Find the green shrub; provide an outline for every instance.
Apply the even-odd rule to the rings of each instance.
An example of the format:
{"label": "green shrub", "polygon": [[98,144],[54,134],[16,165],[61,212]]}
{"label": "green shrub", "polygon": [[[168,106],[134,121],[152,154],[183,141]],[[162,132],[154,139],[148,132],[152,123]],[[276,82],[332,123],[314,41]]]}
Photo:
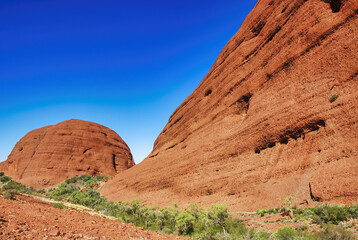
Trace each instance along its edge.
{"label": "green shrub", "polygon": [[348,214],[349,219],[350,218],[354,218],[357,219],[358,217],[358,206],[356,205],[352,205],[347,207],[346,206],[346,210]]}
{"label": "green shrub", "polygon": [[350,231],[340,227],[332,225],[328,225],[323,229],[325,230],[315,234],[316,237],[321,240],[355,240],[356,238],[354,234]]}
{"label": "green shrub", "polygon": [[337,224],[342,221],[344,221],[349,218],[358,219],[358,205],[344,206],[342,205],[338,206],[320,205],[313,208],[308,208],[304,209],[300,208],[294,210],[294,215],[296,219],[304,218],[305,219],[310,219],[314,223],[323,225],[329,223],[333,224]]}
{"label": "green shrub", "polygon": [[295,239],[296,233],[293,227],[291,226],[286,226],[279,228],[275,234],[275,238],[278,240],[291,240]]}
{"label": "green shrub", "polygon": [[208,213],[208,216],[211,221],[211,224],[214,225],[218,225],[222,228],[224,232],[226,231],[225,226],[226,228],[226,221],[229,217],[228,207],[226,205],[218,204],[214,204],[216,205],[212,205]]}
{"label": "green shrub", "polygon": [[4,176],[4,172],[0,172],[0,177]]}
{"label": "green shrub", "polygon": [[7,190],[5,191],[1,194],[5,197],[4,198],[12,200],[15,200],[16,199],[15,196],[18,195],[18,192],[13,190]]}
{"label": "green shrub", "polygon": [[282,201],[282,205],[286,207],[291,208],[292,204],[293,197],[291,196],[287,196],[283,202]]}
{"label": "green shrub", "polygon": [[179,234],[188,235],[192,233],[194,229],[194,227],[195,217],[190,214],[189,212],[185,211],[183,212],[178,214],[175,220],[176,222],[176,228]]}
{"label": "green shrub", "polygon": [[68,200],[73,203],[83,205],[91,208],[95,208],[100,205],[104,203],[105,203],[106,200],[100,195],[100,193],[92,189],[88,189],[88,190],[83,192],[81,191],[73,191],[71,195]]}
{"label": "green shrub", "polygon": [[70,184],[65,183],[67,182],[62,182],[58,187],[53,190],[50,191],[50,197],[56,200],[62,200],[71,196],[71,194],[75,192],[80,190],[80,188],[75,186],[76,185]]}
{"label": "green shrub", "polygon": [[332,94],[334,95],[331,95],[330,100],[331,103],[335,101],[336,100],[338,100],[336,99],[340,96],[336,94]]}
{"label": "green shrub", "polygon": [[46,191],[43,189],[41,189],[37,191],[39,194],[46,194]]}
{"label": "green shrub", "polygon": [[348,214],[347,209],[343,206],[334,206],[324,205],[320,205],[315,208],[312,209],[314,214],[315,214],[313,217],[313,221],[318,224],[324,223],[328,223],[337,224],[342,221],[346,220],[348,218]]}
{"label": "green shrub", "polygon": [[0,179],[1,182],[4,183],[5,183],[11,180],[11,178],[5,175],[6,176],[1,176]]}
{"label": "green shrub", "polygon": [[55,208],[64,209],[66,208],[64,204],[60,203],[56,203],[52,206]]}

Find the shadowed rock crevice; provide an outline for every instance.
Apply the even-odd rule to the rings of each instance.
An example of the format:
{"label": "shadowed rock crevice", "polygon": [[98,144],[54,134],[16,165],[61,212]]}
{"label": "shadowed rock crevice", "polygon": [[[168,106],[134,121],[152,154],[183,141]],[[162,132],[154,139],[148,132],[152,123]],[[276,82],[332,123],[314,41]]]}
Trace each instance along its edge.
{"label": "shadowed rock crevice", "polygon": [[238,114],[246,114],[249,108],[249,103],[252,96],[252,94],[251,93],[247,93],[241,97],[234,103],[230,106],[235,106],[235,113]]}
{"label": "shadowed rock crevice", "polygon": [[114,154],[112,154],[112,161],[113,167],[115,172],[117,172],[116,156],[115,154]]}
{"label": "shadowed rock crevice", "polygon": [[205,93],[205,97],[210,95],[212,93],[212,89],[208,89]]}
{"label": "shadowed rock crevice", "polygon": [[180,117],[173,122],[170,126],[171,127],[178,123],[183,117],[182,115],[181,117]]}
{"label": "shadowed rock crevice", "polygon": [[312,190],[311,183],[309,183],[309,190],[311,199],[314,201],[320,202],[320,198],[319,197],[315,197],[313,194]]}
{"label": "shadowed rock crevice", "polygon": [[261,21],[259,21],[259,22],[256,26],[251,29],[252,34],[253,32],[253,37],[255,37],[259,35],[261,31],[264,27],[266,23],[267,22]]}
{"label": "shadowed rock crevice", "polygon": [[88,148],[84,150],[83,153],[84,154],[93,148]]}
{"label": "shadowed rock crevice", "polygon": [[322,0],[325,2],[330,4],[330,7],[333,13],[336,13],[340,11],[343,5],[342,0]]}
{"label": "shadowed rock crevice", "polygon": [[271,148],[275,147],[277,143],[285,144],[289,144],[288,143],[290,139],[295,140],[302,137],[303,139],[305,136],[305,134],[312,132],[317,131],[322,127],[323,127],[327,126],[324,120],[316,120],[318,121],[314,121],[307,124],[302,127],[296,127],[292,129],[285,131],[286,132],[278,137],[275,137],[274,140],[270,141],[266,141],[262,143],[257,147],[256,147],[254,151],[257,155],[258,154],[263,150],[268,149],[266,148]]}

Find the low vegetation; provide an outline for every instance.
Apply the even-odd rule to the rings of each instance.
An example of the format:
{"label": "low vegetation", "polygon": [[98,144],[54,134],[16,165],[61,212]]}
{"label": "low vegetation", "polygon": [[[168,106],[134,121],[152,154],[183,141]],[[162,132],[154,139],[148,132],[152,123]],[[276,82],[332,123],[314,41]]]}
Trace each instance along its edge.
{"label": "low vegetation", "polygon": [[[50,198],[60,201],[66,201],[85,206],[96,210],[102,214],[114,217],[125,223],[130,223],[149,230],[156,231],[166,234],[175,234],[210,240],[250,239],[271,240],[308,239],[320,240],[327,239],[338,239],[347,240],[356,239],[352,232],[343,227],[336,225],[350,218],[358,219],[358,209],[357,205],[347,206],[333,206],[323,205],[313,208],[305,208],[293,209],[289,208],[275,209],[265,209],[256,211],[258,215],[273,214],[286,211],[292,211],[296,220],[310,221],[314,224],[318,224],[322,226],[322,231],[315,233],[309,233],[307,227],[295,228],[289,226],[285,226],[279,229],[273,234],[248,228],[240,219],[232,218],[230,214],[227,206],[219,204],[214,205],[207,209],[203,209],[195,204],[188,205],[183,211],[179,210],[176,204],[161,209],[154,206],[148,206],[138,200],[134,200],[129,202],[112,202],[108,201],[98,192],[98,188],[101,184],[103,177],[78,176],[67,180],[56,187],[50,189],[37,191],[10,180],[4,182],[2,188],[4,196],[13,194],[10,200],[19,193],[37,194],[41,193]],[[66,206],[61,203],[55,203],[53,207],[62,209]],[[286,205],[289,206],[292,199],[287,199]]]}
{"label": "low vegetation", "polygon": [[330,101],[332,103],[338,99],[339,95],[335,94],[333,94],[332,96],[331,94]]}
{"label": "low vegetation", "polygon": [[64,204],[60,203],[55,203],[53,206],[54,208],[65,209],[66,207]]}

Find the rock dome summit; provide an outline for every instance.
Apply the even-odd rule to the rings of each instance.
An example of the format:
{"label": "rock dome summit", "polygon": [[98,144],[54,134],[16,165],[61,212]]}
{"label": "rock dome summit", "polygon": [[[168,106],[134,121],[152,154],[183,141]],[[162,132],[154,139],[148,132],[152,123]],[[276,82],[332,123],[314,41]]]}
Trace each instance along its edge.
{"label": "rock dome summit", "polygon": [[249,210],[270,207],[278,207],[286,197],[291,196],[294,204],[319,202],[345,203],[358,201],[358,17],[358,0],[295,0],[291,1],[275,0],[259,0],[238,31],[226,45],[208,73],[192,94],[174,111],[165,127],[156,140],[151,154],[141,163],[117,175],[100,190],[110,200],[124,200],[141,199],[150,204],[165,206],[174,202],[181,204],[200,203],[205,206],[218,202],[228,204],[232,209]]}
{"label": "rock dome summit", "polygon": [[34,130],[26,134],[15,146],[8,158],[5,162],[0,163],[0,170],[4,172],[15,180],[27,185],[35,187],[44,187],[56,184],[69,178],[79,175],[90,175],[113,176],[135,165],[134,163],[130,149],[117,133],[107,127],[91,122],[73,119],[56,124],[44,127]]}

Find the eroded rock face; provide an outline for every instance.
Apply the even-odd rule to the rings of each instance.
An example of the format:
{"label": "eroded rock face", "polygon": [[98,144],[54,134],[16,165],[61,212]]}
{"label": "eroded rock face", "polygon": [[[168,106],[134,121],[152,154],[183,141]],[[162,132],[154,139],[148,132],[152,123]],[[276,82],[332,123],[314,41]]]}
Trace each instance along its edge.
{"label": "eroded rock face", "polygon": [[133,166],[134,162],[129,148],[119,135],[108,128],[98,124],[86,121],[72,119],[53,125],[34,130],[25,135],[16,145],[6,161],[0,164],[0,169],[15,180],[30,186],[39,187],[53,185],[72,177],[85,174],[91,175],[112,176]]}
{"label": "eroded rock face", "polygon": [[101,192],[111,200],[143,199],[150,204],[167,205],[173,202],[184,204],[196,202],[205,206],[217,202],[229,204],[232,209],[253,210],[260,208],[280,206],[285,197],[292,195],[294,203],[317,200],[345,202],[358,200],[358,36],[358,0],[329,1],[315,0],[259,0],[237,33],[224,48],[209,72],[197,88],[176,110],[155,142],[153,151],[143,162],[117,176],[103,187]]}

